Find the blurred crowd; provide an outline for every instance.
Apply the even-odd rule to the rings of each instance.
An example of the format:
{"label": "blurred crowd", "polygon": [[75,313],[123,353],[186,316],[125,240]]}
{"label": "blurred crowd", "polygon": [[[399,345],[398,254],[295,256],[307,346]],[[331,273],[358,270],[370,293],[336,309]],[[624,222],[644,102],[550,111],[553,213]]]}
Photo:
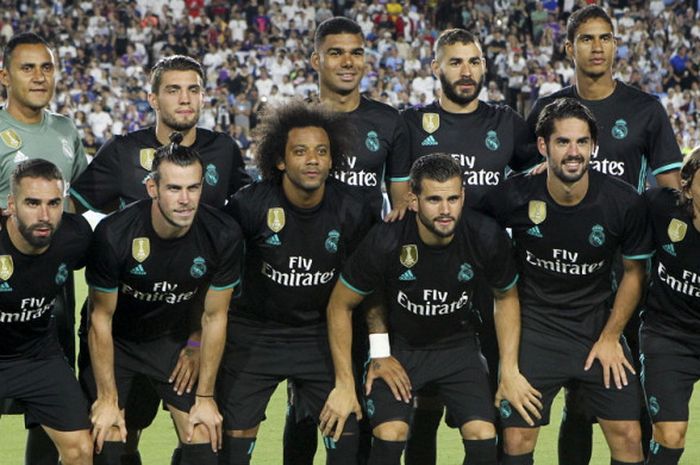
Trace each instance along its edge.
{"label": "blurred crowd", "polygon": [[[309,64],[314,26],[330,16],[345,15],[360,23],[366,38],[366,71],[360,89],[370,97],[399,108],[432,102],[439,92],[439,82],[431,73],[432,44],[442,29],[461,26],[479,35],[489,68],[480,99],[510,105],[525,116],[538,96],[546,95],[572,83],[574,71],[564,52],[566,18],[587,0],[417,0],[394,2],[387,0],[258,0],[141,0],[119,1],[0,0],[0,48],[16,33],[33,29],[54,45],[61,67],[52,110],[72,117],[82,134],[88,153],[94,153],[107,138],[154,124],[153,115],[147,100],[149,67],[163,55],[187,54],[203,62],[207,77],[205,102],[199,125],[231,134],[245,151],[250,145],[250,130],[256,125],[256,112],[267,102],[278,102],[296,96],[312,98],[318,93],[315,73]],[[658,96],[666,109],[684,153],[700,143],[700,18],[697,0],[610,0],[604,3],[614,20],[619,41],[614,77]]]}

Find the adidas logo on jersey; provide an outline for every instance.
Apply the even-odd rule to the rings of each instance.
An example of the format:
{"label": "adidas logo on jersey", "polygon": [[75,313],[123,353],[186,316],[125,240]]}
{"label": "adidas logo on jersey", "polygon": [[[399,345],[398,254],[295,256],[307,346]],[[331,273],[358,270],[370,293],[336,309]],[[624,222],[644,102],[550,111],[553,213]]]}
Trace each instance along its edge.
{"label": "adidas logo on jersey", "polygon": [[429,135],[422,141],[421,145],[424,146],[437,146],[438,144],[437,140],[431,135]]}
{"label": "adidas logo on jersey", "polygon": [[13,290],[11,286],[6,282],[2,282],[4,283],[0,284],[0,292],[12,292]]}
{"label": "adidas logo on jersey", "polygon": [[399,278],[400,281],[415,281],[416,279],[415,275],[414,275],[410,269],[404,272]]}
{"label": "adidas logo on jersey", "polygon": [[667,252],[669,254],[675,257],[676,255],[676,253],[675,248],[673,244],[667,244],[662,246],[663,250]]}
{"label": "adidas logo on jersey", "polygon": [[538,226],[535,226],[527,230],[527,234],[528,234],[534,237],[543,238],[543,236],[540,231]]}
{"label": "adidas logo on jersey", "polygon": [[29,159],[25,154],[20,151],[18,151],[15,156],[13,162],[16,164],[26,161]]}
{"label": "adidas logo on jersey", "polygon": [[145,276],[147,274],[142,265],[140,264],[131,269],[130,273],[133,275],[141,276]]}
{"label": "adidas logo on jersey", "polygon": [[281,244],[281,242],[277,234],[275,234],[266,239],[266,244],[274,246],[280,246]]}

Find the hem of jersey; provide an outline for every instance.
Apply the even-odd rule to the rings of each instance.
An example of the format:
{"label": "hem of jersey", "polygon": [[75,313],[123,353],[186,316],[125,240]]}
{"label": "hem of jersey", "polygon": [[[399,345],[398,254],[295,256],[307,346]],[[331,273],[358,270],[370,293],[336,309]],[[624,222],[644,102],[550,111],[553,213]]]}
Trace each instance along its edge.
{"label": "hem of jersey", "polygon": [[100,212],[100,211],[91,205],[85,198],[72,188],[69,188],[69,189],[68,193],[73,197],[79,201],[84,207],[92,211],[96,212]]}
{"label": "hem of jersey", "polygon": [[241,280],[238,280],[230,284],[222,286],[217,286],[211,285],[210,284],[209,289],[217,291],[225,290],[234,288],[239,285],[240,281]]}
{"label": "hem of jersey", "polygon": [[652,171],[651,174],[655,176],[655,175],[663,173],[667,171],[675,170],[676,169],[680,169],[682,166],[682,162],[675,162],[677,163],[672,163],[658,168]]}
{"label": "hem of jersey", "polygon": [[344,278],[342,274],[341,274],[339,278],[342,283],[351,290],[363,296],[366,296],[372,293],[374,291],[363,291],[353,286]]}
{"label": "hem of jersey", "polygon": [[410,180],[410,176],[406,176],[404,177],[388,177],[387,179],[391,182],[406,182]]}
{"label": "hem of jersey", "polygon": [[633,260],[645,260],[650,258],[655,254],[652,252],[647,254],[633,255],[629,256],[627,255],[622,255],[624,259]]}
{"label": "hem of jersey", "polygon": [[101,292],[108,293],[113,293],[118,291],[118,287],[110,288],[106,288],[92,285],[88,284],[90,288],[97,290]]}
{"label": "hem of jersey", "polygon": [[517,273],[515,277],[506,287],[496,289],[500,292],[505,292],[509,290],[515,286],[519,279],[519,275]]}

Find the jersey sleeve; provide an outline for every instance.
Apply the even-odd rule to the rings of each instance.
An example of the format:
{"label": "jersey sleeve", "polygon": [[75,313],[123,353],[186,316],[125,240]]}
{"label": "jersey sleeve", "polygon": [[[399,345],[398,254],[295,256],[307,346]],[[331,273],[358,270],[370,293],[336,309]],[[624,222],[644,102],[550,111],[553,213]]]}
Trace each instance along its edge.
{"label": "jersey sleeve", "polygon": [[244,237],[248,237],[250,235],[251,221],[249,214],[249,209],[247,207],[251,200],[248,194],[248,189],[237,192],[229,201],[222,210],[233,218],[242,231]]}
{"label": "jersey sleeve", "polygon": [[483,218],[486,220],[479,229],[479,249],[482,254],[481,259],[481,265],[483,269],[486,280],[491,288],[500,292],[504,292],[515,286],[518,280],[518,273],[510,238],[502,228],[494,221],[489,218]]}
{"label": "jersey sleeve", "polygon": [[630,260],[645,260],[653,255],[653,246],[651,230],[648,213],[647,206],[644,200],[641,196],[635,194],[630,200],[626,209],[623,230],[623,237],[621,243],[621,249],[623,258]]}
{"label": "jersey sleeve", "polygon": [[409,174],[411,165],[410,142],[408,128],[403,118],[396,113],[396,124],[392,136],[390,153],[388,155],[386,163],[386,180],[390,182],[404,182],[409,180]]}
{"label": "jersey sleeve", "polygon": [[87,156],[83,146],[82,141],[75,125],[71,122],[74,133],[73,147],[74,151],[74,162],[72,168],[71,177],[69,181],[71,183],[75,182],[86,169],[88,165]]}
{"label": "jersey sleeve", "polygon": [[534,134],[534,130],[530,130],[527,124],[520,115],[513,111],[513,124],[514,152],[512,157],[508,164],[511,169],[515,172],[521,172],[526,171],[532,168],[543,160],[536,148],[536,142]]}
{"label": "jersey sleeve", "polygon": [[230,136],[226,136],[230,139],[232,150],[232,157],[231,170],[229,178],[229,184],[227,190],[227,198],[229,198],[246,185],[251,184],[251,179],[245,169],[245,166],[239,146],[235,142]]}
{"label": "jersey sleeve", "polygon": [[339,279],[346,286],[355,292],[364,296],[371,294],[376,289],[381,287],[381,281],[384,274],[384,267],[388,262],[385,245],[381,242],[386,239],[386,226],[383,224],[377,224],[370,231],[355,250],[345,264]]}
{"label": "jersey sleeve", "polygon": [[474,207],[474,209],[483,214],[495,219],[501,227],[505,228],[509,226],[508,201],[508,192],[504,186],[509,183],[506,181],[491,189],[484,195],[480,199]]}
{"label": "jersey sleeve", "polygon": [[220,244],[218,252],[220,259],[216,269],[212,277],[210,285],[210,289],[221,290],[234,288],[239,286],[241,278],[241,271],[243,259],[243,235],[240,227],[232,218],[226,218],[224,227],[228,229],[220,238]]}
{"label": "jersey sleeve", "polygon": [[90,287],[100,291],[112,293],[118,291],[120,272],[119,258],[109,240],[109,236],[105,223],[100,223],[96,229],[90,247],[87,261],[86,274],[86,279],[87,283]]}
{"label": "jersey sleeve", "polygon": [[99,149],[95,157],[88,167],[71,186],[69,192],[71,196],[82,204],[84,208],[94,211],[103,211],[114,203],[119,196],[119,189],[120,169],[118,155],[116,150],[117,144],[116,138],[112,138]]}
{"label": "jersey sleeve", "polygon": [[80,269],[86,266],[88,254],[90,248],[93,232],[91,227],[87,220],[81,215],[75,215],[67,214],[70,215],[77,225],[76,230],[76,238],[72,241],[79,247],[78,256],[73,269]]}
{"label": "jersey sleeve", "polygon": [[682,155],[669,120],[668,116],[659,102],[655,100],[652,104],[653,108],[651,119],[650,126],[645,133],[647,138],[649,165],[654,176],[672,170],[680,169],[682,165]]}

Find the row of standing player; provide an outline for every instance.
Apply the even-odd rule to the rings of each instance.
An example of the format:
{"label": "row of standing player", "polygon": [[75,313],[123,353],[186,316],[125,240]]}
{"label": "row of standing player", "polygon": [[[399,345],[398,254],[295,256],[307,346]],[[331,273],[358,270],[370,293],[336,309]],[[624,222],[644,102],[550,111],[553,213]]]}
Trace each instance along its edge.
{"label": "row of standing player", "polygon": [[[439,134],[450,126],[450,121],[451,113],[456,113],[460,110],[478,115],[480,111],[474,112],[476,110],[488,108],[483,103],[479,104],[473,100],[468,98],[480,82],[480,78],[483,74],[483,59],[480,58],[480,51],[476,42],[462,41],[458,41],[447,49],[462,51],[461,48],[467,48],[472,45],[471,49],[476,49],[478,58],[476,62],[481,61],[482,65],[476,67],[476,73],[473,70],[467,71],[458,70],[458,79],[449,82],[450,70],[449,66],[453,66],[459,68],[456,63],[450,63],[450,59],[438,60],[436,55],[436,72],[443,82],[443,87],[446,89],[445,94],[437,104],[434,112],[428,111],[429,109],[423,110],[427,115],[420,120],[420,130],[423,130],[425,138],[420,141],[420,146],[427,150],[438,150],[442,151],[449,150],[448,143],[444,140],[444,136],[440,139]],[[337,49],[326,48],[329,54],[319,53],[318,58],[324,57],[323,65],[329,65],[329,71],[325,72],[326,82],[324,83],[324,73],[321,67],[321,81],[322,97],[325,83],[326,92],[326,97],[331,96],[336,96],[340,102],[347,105],[345,109],[351,109],[358,106],[359,94],[355,97],[353,89],[358,88],[352,84],[355,80],[359,81],[359,77],[363,69],[355,64],[362,59],[361,46],[361,35],[359,38],[359,47],[345,47],[347,40],[352,46],[352,40],[350,40],[354,34],[351,31],[347,34],[337,34],[343,45]],[[492,147],[498,148],[503,145],[504,136],[499,137],[498,128],[493,126],[483,134],[480,134],[481,139],[473,139],[469,137],[462,138],[467,141],[483,139],[484,146],[489,150],[494,151]],[[600,38],[590,38],[583,37],[581,42],[593,40],[597,45],[605,53],[601,53],[602,57],[595,60],[588,60],[592,63],[596,64],[599,68],[611,65],[611,60],[613,55],[607,56],[606,54],[610,47],[605,48],[604,41]],[[614,131],[610,131],[615,139],[623,139],[627,138],[627,124],[623,118],[621,122],[616,118],[615,124],[611,126]],[[377,131],[373,135],[368,130],[365,139],[365,146],[371,151],[378,151],[372,149],[382,142],[388,140],[381,137]],[[470,155],[460,155],[460,160],[464,162],[465,170],[470,167],[470,162],[472,169],[479,162],[479,158],[486,158],[484,157],[470,157]],[[471,175],[475,179],[489,179],[489,173],[483,170],[476,170],[472,173],[466,173],[468,183]],[[333,61],[331,57],[337,56],[346,61],[340,65],[340,69],[346,71],[343,73],[332,72]],[[661,173],[665,172],[664,168],[672,172],[674,167],[669,164],[659,166],[659,161],[652,158],[651,164]],[[477,122],[473,119],[471,121],[458,127],[460,135],[464,133],[467,125],[471,122]],[[354,179],[368,179],[369,173],[364,172],[363,174],[356,174]],[[612,162],[605,164],[601,162],[601,166],[618,166],[618,170],[620,165]],[[460,94],[466,94],[467,98],[460,106]],[[577,91],[583,95],[581,80],[579,80]],[[571,40],[571,50],[572,54],[577,48],[573,47],[575,40]],[[498,176],[502,170],[497,169],[494,174]],[[617,83],[617,87],[623,88],[622,83]],[[628,169],[626,173],[632,171],[634,167]],[[472,56],[465,61],[469,60],[474,61]],[[483,116],[477,120],[486,120]],[[614,81],[611,87],[616,88]],[[350,98],[340,98],[344,96],[350,96]],[[623,135],[622,137],[618,137],[614,134]],[[451,96],[449,90],[454,90]],[[348,61],[348,54],[352,59]],[[451,108],[450,104],[457,105]],[[585,24],[589,21],[581,21]],[[614,47],[614,43],[608,45]],[[321,59],[317,64],[321,65]],[[433,132],[437,133],[431,137]],[[330,92],[335,89],[337,92]],[[595,100],[594,95],[590,96]],[[510,153],[517,153],[514,150]],[[455,75],[454,70],[451,75]],[[638,164],[643,163],[638,160]],[[506,140],[505,145],[509,143]],[[456,153],[455,150],[450,153]],[[345,89],[341,88],[345,85]],[[363,99],[362,103],[366,103]],[[656,161],[656,166],[653,165]],[[664,144],[657,144],[660,146]]]}

